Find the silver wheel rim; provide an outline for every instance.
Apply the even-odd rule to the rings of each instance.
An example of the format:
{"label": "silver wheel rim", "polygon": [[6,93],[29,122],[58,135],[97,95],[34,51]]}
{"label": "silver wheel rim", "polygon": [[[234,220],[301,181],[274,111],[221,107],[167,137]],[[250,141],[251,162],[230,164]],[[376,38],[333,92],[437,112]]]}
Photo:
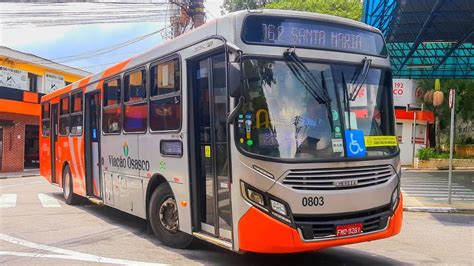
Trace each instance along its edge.
{"label": "silver wheel rim", "polygon": [[69,198],[70,192],[71,194],[70,183],[70,176],[69,172],[66,172],[65,178],[64,191],[64,195],[65,199]]}
{"label": "silver wheel rim", "polygon": [[175,233],[178,231],[179,224],[178,219],[178,214],[177,205],[175,199],[170,197],[170,198],[166,199],[161,205],[159,209],[159,215],[160,221],[163,227],[170,232]]}

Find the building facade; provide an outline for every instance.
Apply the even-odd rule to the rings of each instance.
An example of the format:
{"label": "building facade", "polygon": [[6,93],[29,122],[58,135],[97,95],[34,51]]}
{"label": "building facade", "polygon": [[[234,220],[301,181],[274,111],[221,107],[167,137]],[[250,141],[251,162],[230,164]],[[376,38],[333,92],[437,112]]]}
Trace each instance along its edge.
{"label": "building facade", "polygon": [[90,73],[64,65],[30,54],[11,49],[7,47],[0,46],[0,172],[12,172],[21,171],[25,168],[38,167],[39,161],[39,136],[40,102],[41,96],[78,80]]}

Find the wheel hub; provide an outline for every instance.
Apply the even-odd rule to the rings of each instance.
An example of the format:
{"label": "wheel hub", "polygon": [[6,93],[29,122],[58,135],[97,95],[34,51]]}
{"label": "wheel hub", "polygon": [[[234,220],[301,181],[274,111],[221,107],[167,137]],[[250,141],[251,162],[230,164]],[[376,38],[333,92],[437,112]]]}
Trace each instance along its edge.
{"label": "wheel hub", "polygon": [[160,221],[163,227],[167,230],[173,233],[176,233],[178,229],[179,224],[178,221],[178,213],[177,206],[176,202],[174,198],[167,198],[161,205],[159,211],[159,215]]}

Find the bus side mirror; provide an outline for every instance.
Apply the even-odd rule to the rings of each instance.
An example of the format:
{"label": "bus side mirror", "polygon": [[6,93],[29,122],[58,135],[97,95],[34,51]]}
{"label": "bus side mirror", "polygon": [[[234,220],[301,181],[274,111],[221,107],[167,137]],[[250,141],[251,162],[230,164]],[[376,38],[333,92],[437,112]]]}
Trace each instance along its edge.
{"label": "bus side mirror", "polygon": [[234,98],[239,97],[241,96],[242,80],[241,70],[240,67],[240,63],[237,62],[233,62],[229,64],[229,75],[228,79],[229,83],[229,95]]}

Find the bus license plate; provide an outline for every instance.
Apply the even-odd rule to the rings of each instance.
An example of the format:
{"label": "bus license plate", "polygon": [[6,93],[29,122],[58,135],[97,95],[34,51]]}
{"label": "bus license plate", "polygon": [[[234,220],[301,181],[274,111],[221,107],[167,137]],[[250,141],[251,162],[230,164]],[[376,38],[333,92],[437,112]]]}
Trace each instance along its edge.
{"label": "bus license plate", "polygon": [[344,236],[360,234],[362,231],[362,223],[356,223],[358,224],[354,224],[340,225],[336,227],[336,237],[340,237]]}

